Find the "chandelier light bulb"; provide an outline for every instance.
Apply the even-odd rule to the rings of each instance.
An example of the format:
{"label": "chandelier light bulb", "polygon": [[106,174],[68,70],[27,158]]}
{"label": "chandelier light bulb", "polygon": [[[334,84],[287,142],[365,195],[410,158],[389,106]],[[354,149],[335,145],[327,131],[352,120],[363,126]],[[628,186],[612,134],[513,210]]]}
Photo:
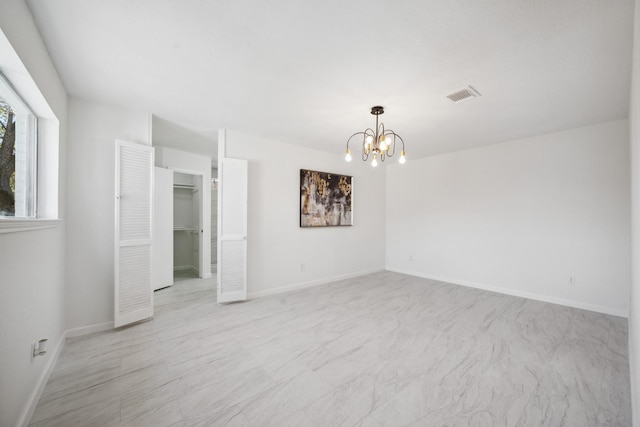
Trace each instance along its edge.
{"label": "chandelier light bulb", "polygon": [[387,148],[387,139],[383,134],[380,138],[379,142],[379,146],[380,150],[385,151]]}
{"label": "chandelier light bulb", "polygon": [[371,135],[367,135],[365,139],[365,142],[367,146],[369,146],[371,145],[373,141],[373,137]]}
{"label": "chandelier light bulb", "polygon": [[371,164],[373,168],[374,167],[377,167],[378,163],[376,157],[375,153]]}
{"label": "chandelier light bulb", "polygon": [[405,164],[406,162],[406,155],[405,150],[402,150],[401,155],[399,159],[399,163],[401,164]]}
{"label": "chandelier light bulb", "polygon": [[345,159],[348,163],[349,162],[352,160],[352,157],[350,153],[350,149],[347,148],[346,150],[346,154]]}

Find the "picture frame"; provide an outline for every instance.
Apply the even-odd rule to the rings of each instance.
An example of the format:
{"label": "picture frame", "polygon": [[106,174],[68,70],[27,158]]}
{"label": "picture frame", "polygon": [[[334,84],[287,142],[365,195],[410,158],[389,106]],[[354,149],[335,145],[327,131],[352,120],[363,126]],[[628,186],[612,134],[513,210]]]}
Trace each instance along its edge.
{"label": "picture frame", "polygon": [[300,169],[300,228],[353,226],[353,176],[305,169]]}

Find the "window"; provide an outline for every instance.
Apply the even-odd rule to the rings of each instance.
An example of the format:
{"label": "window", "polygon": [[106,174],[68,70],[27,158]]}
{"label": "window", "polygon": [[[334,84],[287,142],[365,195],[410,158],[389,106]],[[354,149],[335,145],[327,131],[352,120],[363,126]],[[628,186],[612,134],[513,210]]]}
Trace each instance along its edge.
{"label": "window", "polygon": [[37,121],[35,116],[21,98],[12,88],[2,75],[0,75],[0,217],[32,218],[36,217],[36,193],[37,149],[36,145],[37,133]]}

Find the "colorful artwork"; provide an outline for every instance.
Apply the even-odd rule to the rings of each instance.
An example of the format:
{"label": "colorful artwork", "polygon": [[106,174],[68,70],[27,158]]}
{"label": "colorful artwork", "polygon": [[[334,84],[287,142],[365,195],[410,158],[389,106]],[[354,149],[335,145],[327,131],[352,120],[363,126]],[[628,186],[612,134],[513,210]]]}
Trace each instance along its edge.
{"label": "colorful artwork", "polygon": [[300,169],[300,227],[352,226],[352,177],[343,175],[308,170]]}

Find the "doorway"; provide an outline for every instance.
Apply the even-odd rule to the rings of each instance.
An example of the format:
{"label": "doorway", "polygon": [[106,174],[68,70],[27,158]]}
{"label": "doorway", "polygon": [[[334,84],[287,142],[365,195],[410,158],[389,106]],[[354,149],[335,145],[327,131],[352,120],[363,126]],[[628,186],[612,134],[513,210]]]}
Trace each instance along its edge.
{"label": "doorway", "polygon": [[206,189],[203,185],[203,175],[191,172],[174,170],[173,189],[173,265],[174,283],[190,279],[204,277],[204,269],[202,264],[203,230],[203,220],[202,215],[203,193]]}

